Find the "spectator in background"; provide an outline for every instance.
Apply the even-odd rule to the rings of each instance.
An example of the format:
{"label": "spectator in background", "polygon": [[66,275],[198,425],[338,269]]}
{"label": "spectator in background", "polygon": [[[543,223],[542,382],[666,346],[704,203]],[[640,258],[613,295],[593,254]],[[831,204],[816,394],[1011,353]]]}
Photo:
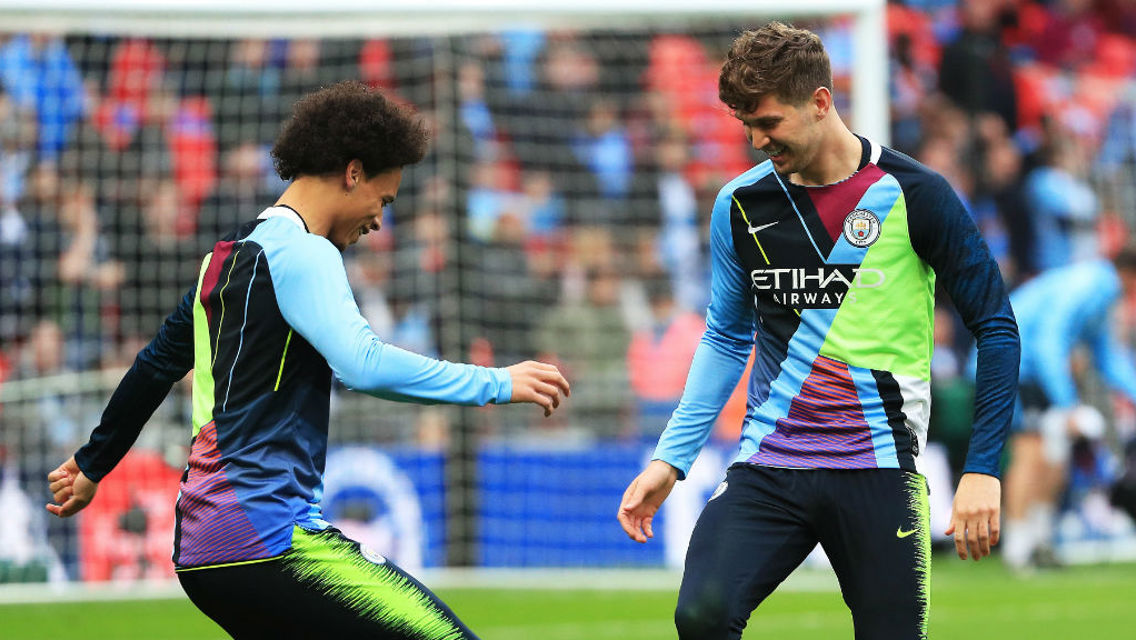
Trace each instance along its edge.
{"label": "spectator in background", "polygon": [[593,220],[604,212],[600,200],[600,189],[595,175],[572,152],[572,138],[582,126],[595,95],[599,94],[601,69],[594,54],[572,36],[562,34],[558,40],[549,43],[538,62],[538,85],[532,92],[512,93],[504,97],[494,121],[510,139],[518,163],[527,169],[547,172],[560,193],[569,194],[567,216],[570,221]]}
{"label": "spectator in background", "polygon": [[578,161],[590,170],[599,187],[600,196],[608,200],[622,201],[629,194],[634,167],[633,155],[627,133],[620,120],[620,109],[612,99],[600,98],[595,100],[589,108],[581,131],[573,138],[572,147]]}
{"label": "spectator in background", "polygon": [[1057,0],[1050,4],[1051,9],[1048,15],[1048,21],[1034,47],[1041,62],[1063,68],[1072,69],[1091,61],[1095,57],[1098,40],[1104,30],[1100,17],[1094,10],[1094,0]]}
{"label": "spectator in background", "polygon": [[635,399],[638,435],[653,442],[658,438],[681,398],[690,364],[705,328],[705,322],[699,314],[682,308],[677,304],[667,279],[655,278],[647,282],[647,296],[651,314],[650,325],[636,330],[632,335],[627,355],[630,386]]}
{"label": "spectator in background", "polygon": [[630,333],[620,309],[620,279],[612,265],[600,263],[586,268],[584,293],[581,299],[568,298],[542,315],[535,327],[534,343],[540,358],[559,363],[567,376],[574,380],[575,388],[573,402],[566,414],[572,425],[582,427],[598,437],[614,437],[625,435],[627,414],[626,390],[628,386],[627,353],[630,342]]}
{"label": "spectator in background", "polygon": [[709,280],[708,267],[704,258],[697,192],[682,171],[690,155],[686,139],[677,131],[662,136],[654,153],[658,168],[655,194],[660,215],[657,251],[658,260],[669,276],[676,301],[683,308],[689,310],[704,309],[708,301],[707,284]]}
{"label": "spectator in background", "polygon": [[277,195],[268,188],[268,172],[270,165],[270,158],[266,150],[254,141],[246,141],[238,144],[224,154],[218,180],[212,192],[204,201],[197,225],[197,234],[206,249],[212,245],[215,239],[226,235],[241,223],[242,212],[253,210],[267,200]]}
{"label": "spectator in background", "polygon": [[0,205],[17,201],[22,197],[25,184],[25,175],[31,164],[35,153],[37,126],[34,112],[19,105],[10,94],[6,92],[2,81],[0,81]]}
{"label": "spectator in background", "polygon": [[1136,368],[1129,350],[1114,330],[1113,313],[1119,303],[1136,293],[1136,246],[1123,249],[1113,261],[1095,260],[1052,269],[1018,288],[1010,297],[1021,331],[1020,411],[1011,440],[1011,463],[1006,475],[1006,517],[1003,559],[1012,569],[1024,569],[1033,564],[1050,564],[1053,560],[1052,541],[1057,500],[1065,483],[1070,440],[1074,436],[1100,437],[1075,385],[1072,362],[1074,348],[1082,344],[1091,352],[1093,364],[1110,386],[1136,404]]}
{"label": "spectator in background", "polygon": [[124,266],[124,281],[119,291],[120,319],[119,333],[124,341],[123,351],[133,353],[144,347],[145,337],[155,332],[169,312],[168,300],[177,298],[189,283],[195,282],[198,274],[198,246],[177,233],[176,222],[183,212],[179,187],[173,179],[165,178],[144,189],[147,195],[136,215],[123,222],[118,231],[115,253]]}
{"label": "spectator in background", "polygon": [[1096,230],[1099,212],[1099,202],[1095,192],[1082,175],[1089,165],[1084,145],[1075,139],[1055,119],[1047,119],[1045,142],[1039,152],[1040,164],[1025,177],[1024,194],[1028,209],[1032,212],[1035,233],[1036,267],[1041,271],[1096,257],[1099,243]]}
{"label": "spectator in background", "polygon": [[228,64],[223,72],[210,74],[208,92],[213,105],[217,132],[222,144],[234,144],[240,141],[254,140],[267,144],[271,143],[281,124],[277,119],[261,117],[266,113],[278,116],[281,87],[281,70],[270,63],[270,41],[258,38],[248,38],[232,44],[229,49]]}
{"label": "spectator in background", "polygon": [[1002,9],[1001,4],[990,0],[959,0],[961,29],[955,40],[944,48],[939,68],[939,88],[952,102],[971,116],[988,112],[995,113],[1004,120],[1008,129],[1013,132],[1017,127],[1017,102],[1011,61],[1008,52],[1001,39],[999,20]]}
{"label": "spectator in background", "polygon": [[984,131],[980,169],[977,173],[976,199],[981,200],[981,206],[993,208],[1000,223],[1000,229],[1008,245],[1008,256],[1012,270],[1003,269],[1012,281],[1022,283],[1037,272],[1034,221],[1033,212],[1027,204],[1022,186],[1024,157],[1000,119],[989,114],[984,121],[987,126],[979,129]]}
{"label": "spectator in background", "polygon": [[60,250],[57,259],[58,290],[56,303],[68,344],[67,352],[68,364],[76,369],[92,368],[105,355],[107,332],[104,326],[103,309],[112,294],[124,281],[123,264],[112,257],[111,244],[100,225],[93,188],[84,183],[71,183],[64,186],[59,204]]}
{"label": "spectator in background", "polygon": [[935,69],[919,61],[914,55],[911,37],[908,33],[900,33],[895,38],[890,62],[890,102],[893,143],[896,149],[906,152],[913,152],[917,147],[922,136],[921,121],[921,112],[925,98],[935,86],[936,78]]}
{"label": "spectator in background", "polygon": [[86,107],[82,79],[62,38],[44,33],[16,35],[0,48],[0,81],[16,105],[33,113],[37,123],[38,139],[36,148],[41,160],[53,160],[57,158],[70,137],[73,126],[83,117]]}

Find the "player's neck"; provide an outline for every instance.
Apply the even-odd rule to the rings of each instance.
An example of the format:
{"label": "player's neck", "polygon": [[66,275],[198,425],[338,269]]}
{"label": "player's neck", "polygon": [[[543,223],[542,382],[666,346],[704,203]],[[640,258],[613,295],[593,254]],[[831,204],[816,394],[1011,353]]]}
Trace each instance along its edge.
{"label": "player's neck", "polygon": [[343,199],[342,192],[337,181],[315,176],[300,176],[291,183],[276,202],[276,206],[285,205],[297,212],[306,224],[310,233],[326,237],[331,229],[334,216],[334,204]]}
{"label": "player's neck", "polygon": [[809,186],[818,186],[832,184],[845,180],[858,170],[863,151],[860,139],[847,128],[833,111],[830,118],[822,125],[828,127],[824,134],[824,141],[820,144],[816,155],[808,166],[789,177],[793,183]]}

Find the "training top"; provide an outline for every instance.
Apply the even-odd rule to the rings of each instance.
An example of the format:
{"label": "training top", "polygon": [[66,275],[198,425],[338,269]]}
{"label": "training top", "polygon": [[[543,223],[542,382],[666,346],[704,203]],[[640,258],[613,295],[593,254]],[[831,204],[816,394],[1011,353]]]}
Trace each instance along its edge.
{"label": "training top", "polygon": [[324,237],[309,233],[302,218],[288,207],[272,207],[228,239],[218,242],[202,262],[197,282],[138,357],[112,397],[90,440],[75,456],[85,475],[98,482],[123,456],[172,385],[193,368],[193,439],[177,502],[173,561],[181,569],[276,557],[290,548],[294,525],[315,531],[329,527],[320,510],[329,421],[329,399],[333,372],[348,388],[386,399],[424,403],[442,402],[475,405],[509,402],[512,394],[511,377],[505,369],[450,363],[421,356],[381,342],[361,315],[348,283],[341,252]]}
{"label": "training top", "polygon": [[812,187],[793,184],[766,161],[728,183],[717,196],[711,219],[712,282],[706,329],[693,360],[684,393],[653,455],[675,467],[683,478],[710,434],[712,424],[741,376],[751,350],[754,358],[737,462],[785,468],[865,469],[893,467],[917,472],[916,460],[925,446],[930,404],[930,371],[936,278],[950,296],[977,343],[978,357],[974,425],[964,471],[996,475],[1015,400],[1020,350],[1017,329],[999,269],[971,218],[946,180],[909,157],[861,138],[862,158],[856,173],[839,183]]}
{"label": "training top", "polygon": [[1071,357],[1074,347],[1080,343],[1090,348],[1094,365],[1110,385],[1136,403],[1136,372],[1131,353],[1116,334],[1112,312],[1123,294],[1120,278],[1111,262],[1104,260],[1094,260],[1049,270],[1018,287],[1011,296],[1022,338],[1021,381],[1037,384],[1053,406],[1069,409],[1078,403],[1078,394],[1071,368]]}

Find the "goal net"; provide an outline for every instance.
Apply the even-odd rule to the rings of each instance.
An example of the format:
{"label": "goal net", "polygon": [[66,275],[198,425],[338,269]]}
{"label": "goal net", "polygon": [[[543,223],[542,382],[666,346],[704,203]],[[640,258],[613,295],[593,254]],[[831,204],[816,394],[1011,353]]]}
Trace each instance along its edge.
{"label": "goal net", "polygon": [[311,9],[311,2],[41,2],[8,2],[0,10],[0,508],[0,582],[131,580],[171,576],[172,506],[190,442],[189,380],[178,383],[122,464],[101,484],[98,499],[76,519],[48,518],[44,476],[85,441],[121,374],[195,279],[200,258],[217,239],[273,203],[285,186],[273,173],[268,152],[294,101],[304,93],[339,80],[358,79],[419,110],[430,121],[435,140],[426,161],[407,170],[397,203],[386,212],[383,227],[346,252],[345,262],[361,311],[382,339],[429,356],[499,366],[534,357],[557,361],[572,381],[573,395],[550,420],[530,406],[463,409],[401,405],[334,389],[324,502],[329,521],[407,567],[653,567],[677,563],[694,517],[732,454],[741,409],[733,405],[688,483],[667,503],[654,545],[628,543],[613,517],[623,490],[643,464],[677,400],[701,326],[708,290],[707,221],[713,197],[721,185],[756,162],[737,124],[717,101],[716,73],[725,49],[739,31],[776,17],[819,32],[833,57],[838,105],[859,131],[886,142],[888,121],[883,1],[647,1],[503,2],[361,3],[363,10]]}

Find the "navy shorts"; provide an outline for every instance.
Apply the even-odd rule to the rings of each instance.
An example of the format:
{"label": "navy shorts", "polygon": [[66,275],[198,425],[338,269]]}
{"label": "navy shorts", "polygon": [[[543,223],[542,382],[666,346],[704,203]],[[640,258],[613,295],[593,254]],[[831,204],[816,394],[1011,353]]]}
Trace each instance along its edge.
{"label": "navy shorts", "polygon": [[384,640],[478,640],[439,598],[403,570],[332,528],[316,532],[295,527],[291,551],[272,559],[204,568],[179,569],[177,575],[187,595],[197,607],[237,640],[260,639],[269,640],[342,638]]}
{"label": "navy shorts", "polygon": [[724,483],[709,501],[698,520],[689,545],[675,619],[681,640],[739,639],[752,611],[820,544],[831,561],[852,614],[856,640],[920,640],[926,638],[929,599],[930,537],[926,481],[922,475],[898,469],[843,470],[770,468],[738,462],[729,469]]}

